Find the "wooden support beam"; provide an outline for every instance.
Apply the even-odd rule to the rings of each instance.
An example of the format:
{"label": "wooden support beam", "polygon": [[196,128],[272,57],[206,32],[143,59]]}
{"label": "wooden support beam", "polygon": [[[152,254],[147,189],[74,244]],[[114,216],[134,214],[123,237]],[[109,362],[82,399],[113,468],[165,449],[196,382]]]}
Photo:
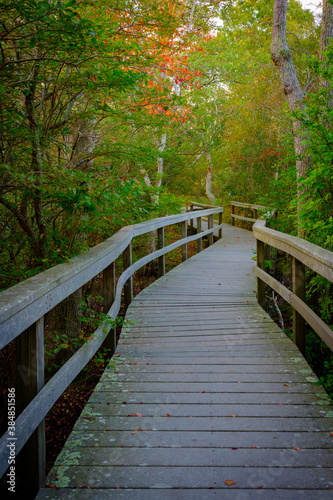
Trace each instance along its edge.
{"label": "wooden support beam", "polygon": [[[42,388],[44,384],[44,317],[42,317],[18,337],[16,343],[17,374],[16,387],[16,416],[18,416],[32,400]],[[46,456],[45,437],[45,421],[43,420],[22,449],[17,458],[17,465],[16,476],[17,480],[16,489],[19,496],[21,495],[25,498],[34,498],[45,479]]]}
{"label": "wooden support beam", "polygon": [[[203,218],[199,217],[197,219],[197,234],[201,233],[202,229],[202,219]],[[202,237],[197,240],[197,251],[198,253],[202,251]]]}
{"label": "wooden support beam", "polygon": [[[181,235],[182,239],[187,237],[187,221],[183,221],[182,223],[181,221]],[[182,246],[182,261],[183,263],[186,259],[187,261],[187,243],[183,245]]]}
{"label": "wooden support beam", "polygon": [[[191,219],[190,222],[190,233],[191,235],[194,234],[194,219]],[[188,211],[193,212],[194,210],[194,206],[192,203],[190,206],[190,210]]]}
{"label": "wooden support beam", "polygon": [[[209,215],[208,218],[208,229],[212,229],[214,224],[213,215]],[[211,246],[214,242],[213,238],[214,238],[213,232],[208,235],[208,245]]]}
{"label": "wooden support beam", "polygon": [[[165,241],[164,228],[164,227],[157,229],[158,239],[158,249],[160,249],[164,248]],[[162,256],[158,258],[158,276],[160,277],[164,275],[165,273],[165,255],[162,255]]]}
{"label": "wooden support beam", "polygon": [[[260,269],[264,270],[265,268],[265,246],[263,242],[257,239],[256,241],[257,253],[257,265]],[[264,307],[265,299],[265,284],[258,276],[257,281],[257,298],[258,302],[261,307]]]}
{"label": "wooden support beam", "polygon": [[[302,263],[294,257],[292,259],[292,281],[293,293],[298,297],[305,303],[305,267],[303,263]],[[305,321],[303,317],[293,308],[293,340],[303,355],[305,354]]]}
{"label": "wooden support beam", "polygon": [[[115,262],[112,262],[103,272],[103,298],[104,296],[103,305],[103,312],[106,314],[110,309],[115,299]],[[115,351],[116,347],[116,326],[114,325],[110,330],[102,346],[110,350],[110,358]]]}
{"label": "wooden support beam", "polygon": [[[126,282],[124,286],[124,291],[125,313],[133,299],[133,280],[132,275]],[[123,271],[124,271],[129,267],[132,265],[132,244],[130,243],[124,251],[123,254]]]}
{"label": "wooden support beam", "polygon": [[[231,212],[232,216],[235,214],[235,209],[234,205],[231,205]],[[232,226],[236,225],[235,224],[235,219],[234,217],[231,217]]]}
{"label": "wooden support beam", "polygon": [[[222,218],[223,214],[221,211],[219,214],[219,225],[223,224],[222,223]],[[221,239],[222,237],[222,228],[219,229],[218,238]]]}

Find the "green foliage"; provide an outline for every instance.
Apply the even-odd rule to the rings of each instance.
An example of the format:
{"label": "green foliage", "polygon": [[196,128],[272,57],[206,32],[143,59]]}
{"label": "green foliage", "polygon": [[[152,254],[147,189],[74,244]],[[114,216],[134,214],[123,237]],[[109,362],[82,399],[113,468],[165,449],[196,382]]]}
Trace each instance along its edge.
{"label": "green foliage", "polygon": [[332,129],[333,107],[332,95],[333,75],[333,48],[330,44],[320,60],[313,55],[311,66],[314,72],[322,83],[318,90],[307,95],[306,109],[295,114],[301,121],[303,129],[307,131],[309,138],[309,147],[312,159],[312,163],[306,179],[303,180],[304,192],[302,199],[300,215],[300,221],[302,228],[308,239],[314,243],[332,251],[333,247],[333,171],[332,167],[333,161],[333,133]]}

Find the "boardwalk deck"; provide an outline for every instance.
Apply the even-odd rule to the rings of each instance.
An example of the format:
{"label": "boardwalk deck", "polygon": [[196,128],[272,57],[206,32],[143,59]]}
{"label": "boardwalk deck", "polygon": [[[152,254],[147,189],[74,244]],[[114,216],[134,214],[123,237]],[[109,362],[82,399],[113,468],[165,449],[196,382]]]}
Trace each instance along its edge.
{"label": "boardwalk deck", "polygon": [[124,328],[114,359],[116,369],[107,369],[76,425],[47,480],[48,487],[39,491],[38,500],[52,499],[187,500],[218,498],[237,500],[254,499],[332,499],[333,478],[332,469],[332,409],[323,390],[314,384],[314,375],[298,350],[257,304],[255,292],[256,284],[251,271],[254,242],[251,232],[226,226],[221,240],[172,271],[139,294],[128,310],[127,318],[134,323]]}

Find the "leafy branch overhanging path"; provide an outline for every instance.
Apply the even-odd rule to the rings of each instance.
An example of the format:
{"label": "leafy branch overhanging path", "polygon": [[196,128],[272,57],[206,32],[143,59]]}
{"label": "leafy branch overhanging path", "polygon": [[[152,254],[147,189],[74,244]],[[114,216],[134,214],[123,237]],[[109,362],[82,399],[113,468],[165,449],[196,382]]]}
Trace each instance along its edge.
{"label": "leafy branch overhanging path", "polygon": [[172,500],[217,498],[222,494],[224,500],[240,498],[294,499],[299,497],[324,500],[331,497],[333,487],[331,406],[323,389],[315,384],[315,376],[297,348],[258,305],[255,292],[256,284],[252,273],[254,240],[251,232],[224,225],[223,238],[206,250],[189,259],[139,294],[128,309],[127,318],[134,323],[124,328],[113,360],[117,369],[107,368],[47,479],[47,487],[39,491],[38,499],[91,499]]}

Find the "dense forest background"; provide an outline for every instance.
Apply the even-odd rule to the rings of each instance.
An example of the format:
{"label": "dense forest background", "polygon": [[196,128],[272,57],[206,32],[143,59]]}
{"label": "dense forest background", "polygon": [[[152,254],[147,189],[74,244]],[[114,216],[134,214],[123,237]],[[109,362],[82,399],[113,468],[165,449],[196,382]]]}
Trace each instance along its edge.
{"label": "dense forest background", "polygon": [[[6,288],[38,272],[75,255],[105,239],[124,225],[176,211],[190,198],[227,206],[230,198],[279,208],[279,229],[292,233],[300,232],[316,244],[333,249],[331,92],[333,50],[329,36],[332,29],[332,7],[329,0],[325,0],[322,21],[297,0],[288,1],[286,44],[299,86],[299,94],[293,105],[277,58],[272,62],[270,47],[274,33],[274,0],[204,1],[106,1],[10,0],[1,3],[1,40],[0,129],[1,151],[0,212],[1,289]],[[295,137],[299,138],[301,149],[295,147]],[[298,166],[306,162],[306,170]]]}

